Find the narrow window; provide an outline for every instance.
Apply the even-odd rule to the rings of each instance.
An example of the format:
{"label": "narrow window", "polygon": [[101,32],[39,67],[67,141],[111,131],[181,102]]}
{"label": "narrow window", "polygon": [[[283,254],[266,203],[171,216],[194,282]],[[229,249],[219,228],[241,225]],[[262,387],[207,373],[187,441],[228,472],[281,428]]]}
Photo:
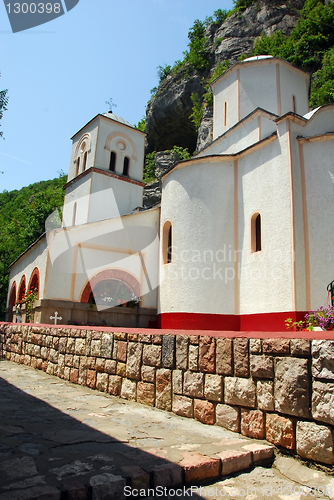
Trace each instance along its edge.
{"label": "narrow window", "polygon": [[76,221],[77,207],[77,202],[75,202],[74,205],[73,209],[72,222],[72,226],[75,226]]}
{"label": "narrow window", "polygon": [[227,103],[225,100],[224,105],[224,127],[228,126],[227,125]]}
{"label": "narrow window", "polygon": [[166,221],[163,228],[163,246],[162,250],[163,254],[163,260],[164,264],[167,264],[172,262],[172,225],[170,221]]}
{"label": "narrow window", "polygon": [[292,95],[292,109],[294,113],[297,113],[296,99],[295,95]]}
{"label": "narrow window", "polygon": [[124,176],[128,176],[129,174],[129,158],[127,157],[124,158],[123,167],[123,174]]}
{"label": "narrow window", "polygon": [[80,157],[77,158],[76,167],[76,175],[75,173],[76,177],[79,173],[80,163]]}
{"label": "narrow window", "polygon": [[87,150],[84,154],[83,167],[83,171],[85,171],[87,166],[87,160],[88,154]]}
{"label": "narrow window", "polygon": [[115,171],[116,163],[116,153],[113,151],[111,151],[110,156],[109,170],[111,171]]}
{"label": "narrow window", "polygon": [[257,252],[261,251],[262,247],[261,238],[261,216],[258,212],[252,216],[251,223],[251,251],[253,252]]}

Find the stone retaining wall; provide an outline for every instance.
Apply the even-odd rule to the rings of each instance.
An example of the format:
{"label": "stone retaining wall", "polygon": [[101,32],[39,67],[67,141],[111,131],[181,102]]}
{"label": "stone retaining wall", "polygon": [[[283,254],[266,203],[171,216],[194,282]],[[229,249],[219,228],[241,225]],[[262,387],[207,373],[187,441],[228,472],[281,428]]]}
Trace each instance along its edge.
{"label": "stone retaining wall", "polygon": [[6,359],[36,368],[69,381],[167,411],[211,425],[217,425],[253,438],[263,439],[289,450],[295,450],[297,454],[304,458],[327,464],[334,464],[334,340],[232,338],[179,334],[153,334],[148,330],[138,333],[112,332],[82,329],[14,324],[2,324],[0,328],[0,352]]}

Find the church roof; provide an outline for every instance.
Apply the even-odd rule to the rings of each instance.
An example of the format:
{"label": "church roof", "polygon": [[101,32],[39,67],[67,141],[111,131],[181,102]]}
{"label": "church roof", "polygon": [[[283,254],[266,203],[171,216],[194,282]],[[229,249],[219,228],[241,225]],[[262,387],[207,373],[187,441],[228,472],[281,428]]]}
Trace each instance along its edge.
{"label": "church roof", "polygon": [[110,111],[106,113],[103,113],[103,117],[104,116],[108,118],[113,120],[131,127],[134,128],[130,123],[121,117],[117,115],[116,115],[111,111]]}

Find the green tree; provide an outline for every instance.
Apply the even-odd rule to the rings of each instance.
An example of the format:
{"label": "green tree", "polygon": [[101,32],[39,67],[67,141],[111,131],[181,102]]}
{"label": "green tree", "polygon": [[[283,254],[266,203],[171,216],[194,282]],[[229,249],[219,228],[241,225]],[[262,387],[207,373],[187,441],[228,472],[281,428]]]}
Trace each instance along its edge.
{"label": "green tree", "polygon": [[314,108],[328,103],[334,102],[334,46],[324,54],[323,60],[322,67],[312,75],[312,80],[310,100],[310,106]]}

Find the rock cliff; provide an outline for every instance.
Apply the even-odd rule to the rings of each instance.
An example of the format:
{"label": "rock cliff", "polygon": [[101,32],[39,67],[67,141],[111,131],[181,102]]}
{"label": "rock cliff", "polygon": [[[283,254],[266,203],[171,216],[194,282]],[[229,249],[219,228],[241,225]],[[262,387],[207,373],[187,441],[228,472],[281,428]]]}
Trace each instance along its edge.
{"label": "rock cliff", "polygon": [[200,150],[211,141],[212,129],[212,106],[206,106],[201,124],[198,131],[189,117],[192,112],[192,105],[191,94],[197,94],[201,100],[208,80],[219,63],[229,60],[231,64],[235,64],[241,55],[250,55],[255,40],[264,32],[269,35],[278,30],[288,35],[296,23],[298,19],[305,0],[257,0],[242,13],[236,12],[229,17],[220,25],[212,23],[207,26],[205,36],[208,42],[207,48],[209,52],[209,66],[206,70],[198,71],[189,69],[186,64],[177,72],[167,76],[160,84],[157,92],[148,105],[146,121],[147,145],[147,152],[172,149],[174,145],[181,146],[188,149],[190,153]]}

